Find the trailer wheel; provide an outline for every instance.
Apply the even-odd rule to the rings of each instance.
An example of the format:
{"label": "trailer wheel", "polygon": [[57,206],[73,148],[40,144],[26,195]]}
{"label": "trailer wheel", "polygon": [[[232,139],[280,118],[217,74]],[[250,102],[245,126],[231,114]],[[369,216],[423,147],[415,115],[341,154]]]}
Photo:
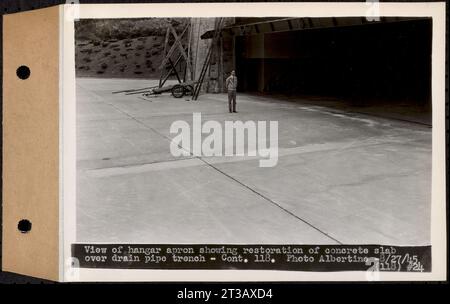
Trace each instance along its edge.
{"label": "trailer wheel", "polygon": [[185,88],[185,94],[191,96],[192,96],[194,91],[194,87],[191,85],[186,85]]}
{"label": "trailer wheel", "polygon": [[185,92],[185,90],[183,86],[181,85],[175,85],[172,89],[171,94],[172,92],[172,96],[176,98],[180,98],[184,96]]}

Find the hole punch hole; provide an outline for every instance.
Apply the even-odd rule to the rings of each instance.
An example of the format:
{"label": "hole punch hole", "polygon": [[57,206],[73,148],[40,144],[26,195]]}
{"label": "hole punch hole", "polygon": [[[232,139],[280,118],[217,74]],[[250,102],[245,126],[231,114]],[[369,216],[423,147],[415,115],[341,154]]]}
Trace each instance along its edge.
{"label": "hole punch hole", "polygon": [[29,233],[27,232],[31,231],[32,225],[30,221],[26,219],[23,219],[19,221],[18,226],[18,230],[22,233]]}
{"label": "hole punch hole", "polygon": [[20,66],[16,71],[17,76],[21,79],[23,80],[28,79],[31,73],[30,69],[26,66]]}

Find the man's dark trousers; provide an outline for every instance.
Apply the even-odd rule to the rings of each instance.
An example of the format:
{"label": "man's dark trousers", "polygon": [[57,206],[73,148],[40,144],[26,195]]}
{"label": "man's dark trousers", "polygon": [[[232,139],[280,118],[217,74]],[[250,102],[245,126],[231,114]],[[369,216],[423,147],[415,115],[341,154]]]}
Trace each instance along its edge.
{"label": "man's dark trousers", "polygon": [[229,110],[231,112],[236,112],[236,90],[228,90],[228,94]]}

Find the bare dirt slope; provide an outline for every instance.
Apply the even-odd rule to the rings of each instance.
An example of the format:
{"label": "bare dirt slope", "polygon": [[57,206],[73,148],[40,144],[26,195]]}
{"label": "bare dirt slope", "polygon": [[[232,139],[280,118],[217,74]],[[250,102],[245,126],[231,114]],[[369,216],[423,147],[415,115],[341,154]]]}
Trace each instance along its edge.
{"label": "bare dirt slope", "polygon": [[116,19],[82,20],[77,22],[75,31],[76,55],[76,77],[138,78],[159,78],[161,71],[159,67],[162,62],[166,30],[170,22],[179,33],[186,24],[186,19],[175,19],[150,18],[146,19]]}

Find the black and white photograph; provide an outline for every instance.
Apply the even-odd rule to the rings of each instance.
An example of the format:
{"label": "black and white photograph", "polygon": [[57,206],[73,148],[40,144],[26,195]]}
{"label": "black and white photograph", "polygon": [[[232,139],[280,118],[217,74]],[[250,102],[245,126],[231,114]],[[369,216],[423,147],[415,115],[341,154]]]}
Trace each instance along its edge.
{"label": "black and white photograph", "polygon": [[[430,272],[432,236],[432,147],[433,129],[432,74],[433,18],[429,16],[378,15],[296,17],[294,11],[291,16],[278,16],[103,18],[80,18],[74,22],[74,38],[76,110],[76,236],[72,251],[83,268],[159,269],[201,269],[259,269],[315,271],[368,270],[371,249],[386,255],[399,254],[399,259],[376,265],[378,270],[408,272]],[[110,262],[88,257],[108,249]],[[162,257],[153,254],[155,244],[167,251]],[[338,256],[341,267],[323,261]],[[306,265],[315,247],[314,266]],[[188,261],[192,267],[179,266]]]}

